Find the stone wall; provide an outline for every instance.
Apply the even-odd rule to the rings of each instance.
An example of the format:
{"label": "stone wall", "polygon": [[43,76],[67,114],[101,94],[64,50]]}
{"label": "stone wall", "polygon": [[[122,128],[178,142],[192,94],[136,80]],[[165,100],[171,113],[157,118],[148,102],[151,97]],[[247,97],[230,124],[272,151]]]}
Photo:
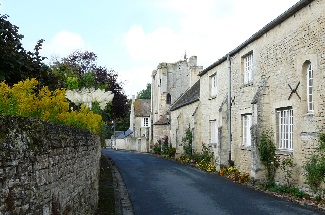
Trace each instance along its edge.
{"label": "stone wall", "polygon": [[87,131],[50,123],[33,119],[14,117],[6,117],[0,116],[0,215],[13,214],[94,214],[97,207],[98,197],[98,182],[100,150],[100,143],[99,136],[93,134]]}
{"label": "stone wall", "polygon": [[[314,151],[317,144],[317,136],[319,132],[324,132],[325,117],[324,110],[324,92],[325,84],[324,73],[325,65],[324,56],[325,48],[324,41],[325,35],[324,31],[325,19],[323,11],[325,7],[325,1],[312,1],[312,2],[269,31],[264,33],[260,38],[248,44],[235,54],[231,56],[232,84],[232,96],[236,96],[235,103],[232,108],[232,131],[233,159],[240,170],[248,172],[258,178],[264,176],[263,166],[258,163],[259,159],[255,151],[255,145],[248,149],[243,148],[242,125],[242,114],[249,113],[253,114],[253,124],[260,131],[264,129],[272,129],[274,133],[273,139],[277,147],[279,146],[278,137],[278,126],[277,111],[283,108],[291,107],[293,111],[293,150],[277,150],[277,154],[283,157],[291,154],[297,166],[294,170],[294,177],[298,185],[304,187],[303,165],[306,160]],[[314,75],[314,102],[315,108],[314,112],[307,112],[307,92],[306,63],[312,63]],[[253,53],[253,81],[247,85],[243,84],[244,58],[249,53]],[[276,180],[283,184],[283,174],[279,170]],[[296,89],[296,93],[289,88]]]}
{"label": "stone wall", "polygon": [[[300,1],[302,6],[295,7],[294,12],[282,15],[263,29],[229,53],[231,65],[231,158],[240,171],[250,173],[252,177],[262,179],[265,175],[264,167],[259,160],[256,137],[265,129],[270,129],[274,132],[272,137],[277,148],[277,153],[281,158],[292,154],[294,161],[297,165],[294,170],[295,183],[301,187],[306,188],[303,166],[304,162],[314,153],[318,143],[317,139],[320,132],[325,132],[325,96],[324,92],[325,86],[325,45],[324,41],[325,35],[325,16],[323,12],[325,7],[325,1],[307,1]],[[228,134],[227,102],[224,102],[227,97],[228,87],[228,67],[227,56],[224,56],[206,69],[200,72],[201,90],[200,97],[202,112],[202,141],[207,143],[210,139],[209,121],[217,120],[219,128],[218,145],[214,148],[216,164],[225,164],[227,156]],[[279,149],[279,124],[277,112],[286,108],[293,109],[293,130],[292,134],[293,148]],[[313,81],[314,111],[307,112],[307,82],[306,73],[309,62],[313,69]],[[248,114],[252,116],[252,125],[250,129],[252,136],[252,144],[244,144],[243,135],[243,117]],[[249,83],[244,84],[244,77],[245,57],[252,54],[253,58],[253,80]],[[211,88],[211,79],[215,74],[217,78],[217,96],[211,98],[210,94]],[[276,180],[283,184],[283,173],[278,170]]]}
{"label": "stone wall", "polygon": [[[227,103],[228,93],[229,74],[227,61],[217,67],[211,69],[204,75],[200,77],[200,87],[201,85],[200,94],[200,99],[202,108],[201,135],[202,142],[210,145],[213,152],[214,152],[216,164],[219,170],[220,165],[228,165],[228,154],[229,150],[228,137],[228,121],[227,117],[228,109]],[[217,144],[211,144],[211,129],[210,122],[212,121],[216,121],[218,130],[218,139]],[[217,76],[217,94],[211,97],[211,79],[213,76]]]}
{"label": "stone wall", "polygon": [[185,106],[175,110],[171,111],[171,115],[170,138],[170,142],[172,146],[176,148],[176,153],[181,154],[184,152],[183,147],[184,145],[182,139],[185,137],[186,131],[189,127],[192,132],[193,137],[192,148],[194,151],[199,152],[202,150],[201,137],[201,124],[200,126],[202,114],[201,113],[200,102],[198,101]]}
{"label": "stone wall", "polygon": [[[191,56],[188,60],[185,55],[184,57],[185,58],[174,63],[160,63],[157,67],[157,69],[152,72],[151,94],[152,93],[151,99],[152,103],[151,105],[152,121],[152,136],[150,140],[152,145],[156,143],[159,139],[165,135],[169,135],[169,125],[155,125],[156,122],[169,111],[170,108],[184,92],[190,88],[198,79],[198,72],[204,68],[201,66],[197,66],[197,56]],[[171,104],[167,104],[167,97],[168,93],[171,97]]]}

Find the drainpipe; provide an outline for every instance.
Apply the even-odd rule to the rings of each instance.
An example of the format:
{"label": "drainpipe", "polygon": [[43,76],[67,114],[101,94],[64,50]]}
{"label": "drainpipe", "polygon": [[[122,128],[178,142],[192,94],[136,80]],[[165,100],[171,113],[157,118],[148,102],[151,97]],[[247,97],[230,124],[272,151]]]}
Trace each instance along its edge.
{"label": "drainpipe", "polygon": [[231,66],[230,55],[229,52],[227,57],[228,67],[228,106],[228,136],[229,154],[228,161],[230,165],[231,157],[231,143],[232,139],[231,130]]}

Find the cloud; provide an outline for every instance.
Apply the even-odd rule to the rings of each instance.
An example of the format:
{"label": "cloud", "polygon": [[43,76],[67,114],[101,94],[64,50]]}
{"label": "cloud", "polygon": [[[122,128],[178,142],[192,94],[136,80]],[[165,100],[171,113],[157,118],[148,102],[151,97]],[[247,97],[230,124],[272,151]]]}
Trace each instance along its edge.
{"label": "cloud", "polygon": [[[181,52],[177,53],[178,47],[182,45],[181,37],[171,30],[170,28],[162,27],[156,29],[152,32],[146,34],[143,29],[141,25],[133,25],[124,37],[124,41],[128,52],[133,59],[143,61],[156,62],[158,58],[162,61],[168,61],[177,59]],[[184,52],[184,48],[181,50],[178,51]],[[178,46],[174,45],[178,43]]]}
{"label": "cloud", "polygon": [[[231,0],[227,1],[219,0],[204,0],[200,1],[194,0],[165,0],[157,3],[156,8],[164,10],[163,14],[170,14],[171,16],[164,19],[173,19],[173,26],[167,27],[160,26],[148,32],[139,24],[131,27],[124,37],[125,46],[130,56],[135,60],[155,62],[157,66],[159,62],[177,62],[186,50],[189,55],[194,55],[198,56],[198,63],[206,67],[235,48],[264,26],[275,18],[296,2],[296,0],[291,0],[281,5],[282,0],[275,0],[267,3],[259,0],[249,0],[245,1],[239,0]],[[274,8],[275,4],[278,10],[268,10],[268,8]]]}
{"label": "cloud", "polygon": [[49,42],[47,41],[44,42],[42,52],[45,56],[52,56],[65,57],[72,53],[73,51],[78,50],[91,50],[91,46],[87,44],[79,34],[63,30],[54,35],[54,36]]}
{"label": "cloud", "polygon": [[160,62],[165,62],[172,63],[182,59],[185,51],[188,57],[194,55],[198,56],[198,65],[203,66],[205,68],[234,49],[263,27],[282,13],[291,6],[297,2],[297,0],[286,0],[288,1],[276,0],[267,2],[258,0],[249,0],[245,1],[239,0],[204,0],[200,1],[194,0],[167,0],[160,1],[155,5],[155,9],[163,10],[162,15],[158,15],[159,19],[163,16],[166,22],[149,30],[146,29],[144,24],[135,24],[128,29],[123,38],[125,47],[130,57],[134,61],[144,63],[153,66],[140,69],[134,66],[132,71],[127,72],[127,76],[133,78],[129,81],[130,86],[125,86],[126,92],[138,92],[146,87],[147,80],[141,83],[142,89],[136,89],[130,90],[133,86],[132,80],[140,80],[136,74],[141,74],[141,77],[146,77],[145,72],[150,82],[151,71],[155,69]]}
{"label": "cloud", "polygon": [[124,88],[126,94],[130,99],[132,95],[135,95],[142,90],[146,88],[147,83],[151,83],[151,76],[153,69],[151,65],[143,65],[138,67],[134,67],[128,70],[120,72],[118,77],[119,81],[125,82],[124,83],[124,85],[123,90]]}

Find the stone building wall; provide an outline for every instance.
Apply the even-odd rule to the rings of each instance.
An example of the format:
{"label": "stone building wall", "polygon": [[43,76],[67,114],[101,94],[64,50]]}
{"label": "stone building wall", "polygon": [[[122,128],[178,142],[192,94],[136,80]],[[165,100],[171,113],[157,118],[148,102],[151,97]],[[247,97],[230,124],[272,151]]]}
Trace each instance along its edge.
{"label": "stone building wall", "polygon": [[94,214],[97,207],[98,197],[98,184],[100,149],[100,143],[99,136],[93,134],[87,131],[50,123],[33,119],[14,117],[6,117],[0,116],[0,214],[6,215],[13,214]]}
{"label": "stone building wall", "polygon": [[[159,139],[165,135],[169,136],[170,131],[170,127],[168,124],[164,125],[161,124],[157,125],[156,123],[168,114],[170,108],[173,104],[184,92],[190,88],[192,83],[195,83],[198,79],[197,75],[199,71],[204,67],[200,66],[197,66],[197,56],[192,56],[188,59],[184,55],[184,59],[173,63],[159,63],[156,70],[152,71],[152,82],[151,87],[152,96],[151,94],[152,131],[151,145],[156,143]],[[169,105],[167,99],[169,93],[171,100]]]}
{"label": "stone building wall", "polygon": [[201,142],[201,119],[202,115],[201,113],[200,102],[198,101],[185,106],[171,112],[171,116],[170,137],[170,142],[173,144],[171,145],[177,149],[176,154],[183,154],[183,145],[182,139],[185,137],[186,131],[189,127],[192,132],[193,136],[192,149],[196,151],[200,152],[202,147]]}
{"label": "stone building wall", "polygon": [[151,150],[153,147],[153,145],[157,144],[159,140],[162,140],[165,136],[166,134],[170,139],[170,124],[165,124],[161,125],[154,125],[153,128],[153,142],[151,146],[150,147]]}
{"label": "stone building wall", "polygon": [[[200,84],[201,88],[200,95],[200,99],[202,112],[201,133],[201,139],[203,143],[210,145],[212,150],[214,153],[216,163],[218,168],[222,165],[228,165],[228,153],[229,149],[228,138],[228,125],[227,112],[228,81],[229,83],[228,74],[228,65],[226,60],[225,62],[216,67],[213,68],[200,77]],[[218,139],[216,144],[211,145],[211,131],[210,122],[215,120],[217,124]],[[215,75],[217,76],[217,92],[216,96],[211,96],[211,77]]]}
{"label": "stone building wall", "polygon": [[[325,35],[325,17],[323,12],[325,7],[325,1],[311,1],[311,3],[295,13],[284,21],[265,33],[258,39],[248,44],[238,52],[231,56],[232,84],[232,95],[236,97],[235,104],[232,108],[232,131],[233,158],[238,168],[249,173],[258,178],[263,176],[263,166],[259,164],[255,146],[248,148],[243,148],[242,125],[242,115],[248,113],[253,114],[253,125],[260,131],[264,129],[272,129],[274,132],[273,139],[278,148],[278,130],[277,111],[281,108],[292,107],[293,113],[293,150],[276,152],[282,157],[292,154],[297,165],[294,171],[297,184],[304,187],[303,164],[314,151],[317,145],[317,136],[319,132],[324,132],[325,116],[324,110],[325,68],[325,45],[324,41]],[[314,73],[314,96],[315,108],[314,113],[307,113],[307,99],[306,66],[307,62],[312,64]],[[247,85],[243,85],[244,57],[249,53],[253,53],[253,82]],[[283,175],[279,170],[276,180],[283,181]],[[296,89],[296,93],[289,88]]]}

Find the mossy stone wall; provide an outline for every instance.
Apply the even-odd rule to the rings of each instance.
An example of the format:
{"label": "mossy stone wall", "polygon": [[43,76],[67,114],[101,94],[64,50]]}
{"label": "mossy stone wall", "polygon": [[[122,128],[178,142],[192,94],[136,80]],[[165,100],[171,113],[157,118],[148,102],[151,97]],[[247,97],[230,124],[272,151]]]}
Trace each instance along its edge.
{"label": "mossy stone wall", "polygon": [[10,214],[94,214],[97,207],[98,199],[98,183],[100,151],[100,141],[99,136],[93,134],[88,131],[68,127],[34,119],[18,117],[8,117],[0,116],[0,214],[4,215]]}

